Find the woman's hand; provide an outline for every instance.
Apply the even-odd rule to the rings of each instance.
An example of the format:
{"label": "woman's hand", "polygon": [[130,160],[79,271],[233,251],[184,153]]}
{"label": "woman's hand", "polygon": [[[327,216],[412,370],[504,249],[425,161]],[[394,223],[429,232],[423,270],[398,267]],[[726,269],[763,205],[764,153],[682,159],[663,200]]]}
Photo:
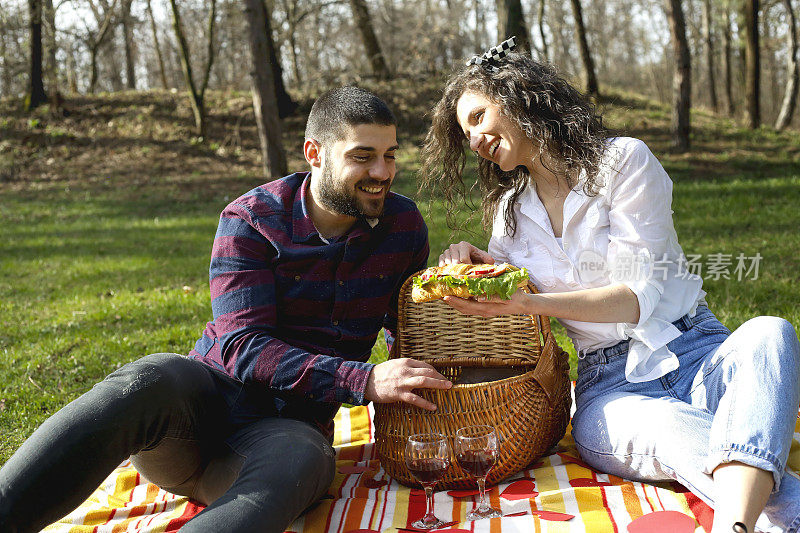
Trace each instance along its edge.
{"label": "woman's hand", "polygon": [[504,315],[525,314],[532,314],[529,309],[531,304],[531,295],[521,290],[517,290],[512,296],[510,300],[505,300],[497,296],[490,298],[480,297],[476,300],[471,298],[467,299],[451,296],[445,296],[443,299],[446,303],[458,311],[464,314],[481,316],[486,317],[492,317]]}
{"label": "woman's hand", "polygon": [[459,243],[450,245],[439,257],[439,266],[443,266],[447,264],[478,264],[482,263],[489,264],[494,264],[496,260],[485,251],[479,249],[464,240]]}

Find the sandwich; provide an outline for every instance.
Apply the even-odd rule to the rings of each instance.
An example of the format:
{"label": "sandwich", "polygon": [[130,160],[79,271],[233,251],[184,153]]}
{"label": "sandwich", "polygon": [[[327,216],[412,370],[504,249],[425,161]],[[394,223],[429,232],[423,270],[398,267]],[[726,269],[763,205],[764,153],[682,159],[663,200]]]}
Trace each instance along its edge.
{"label": "sandwich", "polygon": [[499,296],[504,299],[510,299],[517,288],[526,286],[528,281],[528,271],[524,268],[520,269],[507,263],[497,265],[487,264],[452,264],[439,267],[430,267],[413,278],[412,299],[415,303],[426,302],[442,298],[449,295],[464,298],[479,296],[490,298],[494,296]]}

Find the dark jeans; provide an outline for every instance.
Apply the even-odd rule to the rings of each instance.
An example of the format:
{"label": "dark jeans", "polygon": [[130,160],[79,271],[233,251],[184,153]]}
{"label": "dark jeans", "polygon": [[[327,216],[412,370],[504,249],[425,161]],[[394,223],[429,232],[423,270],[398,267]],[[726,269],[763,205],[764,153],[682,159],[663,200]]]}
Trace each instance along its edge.
{"label": "dark jeans", "polygon": [[246,386],[196,361],[174,354],[153,354],[124,366],[44,422],[0,470],[0,533],[37,531],[67,514],[84,501],[119,463],[128,457],[145,478],[168,491],[188,496],[208,506],[182,528],[187,531],[283,532],[290,523],[326,492],[334,476],[334,452],[326,437],[308,422],[275,417],[273,404],[265,387]]}

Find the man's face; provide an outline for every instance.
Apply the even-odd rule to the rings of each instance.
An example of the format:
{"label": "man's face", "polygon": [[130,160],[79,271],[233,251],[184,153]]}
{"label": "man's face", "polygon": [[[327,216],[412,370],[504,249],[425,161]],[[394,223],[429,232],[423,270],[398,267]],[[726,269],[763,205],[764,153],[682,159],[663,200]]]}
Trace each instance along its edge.
{"label": "man's face", "polygon": [[343,139],[324,149],[322,172],[318,188],[318,202],[326,209],[341,215],[356,217],[377,218],[382,214],[386,195],[389,191],[396,172],[395,154],[398,147],[395,127],[372,124],[366,124],[349,127]]}

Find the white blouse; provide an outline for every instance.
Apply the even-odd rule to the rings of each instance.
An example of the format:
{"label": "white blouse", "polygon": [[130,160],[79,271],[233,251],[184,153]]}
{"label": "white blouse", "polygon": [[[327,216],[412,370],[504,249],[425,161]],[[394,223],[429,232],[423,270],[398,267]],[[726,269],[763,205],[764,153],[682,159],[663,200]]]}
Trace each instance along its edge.
{"label": "white blouse", "polygon": [[555,236],[547,213],[537,194],[533,180],[512,206],[517,218],[517,231],[513,237],[506,233],[504,215],[510,193],[501,201],[494,223],[488,251],[496,260],[527,268],[535,285],[543,293],[564,292],[623,283],[636,294],[641,315],[638,323],[599,323],[560,319],[580,356],[585,352],[612,345],[630,338],[626,375],[628,382],[640,382],[656,379],[679,367],[678,359],[665,345],[682,333],[671,323],[686,314],[694,315],[697,306],[705,300],[701,277],[687,271],[685,257],[678,242],[672,219],[672,182],[660,163],[643,142],[636,138],[611,138],[598,175],[598,182],[602,187],[596,196],[586,196],[580,184],[568,193],[563,206],[563,225],[561,243]]}

